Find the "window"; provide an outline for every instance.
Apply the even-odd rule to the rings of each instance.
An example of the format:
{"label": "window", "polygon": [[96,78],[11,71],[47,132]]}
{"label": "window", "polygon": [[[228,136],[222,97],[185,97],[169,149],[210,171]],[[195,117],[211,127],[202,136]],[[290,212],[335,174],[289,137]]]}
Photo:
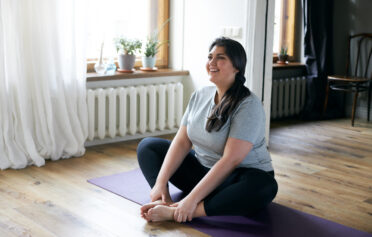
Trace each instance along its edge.
{"label": "window", "polygon": [[280,51],[282,47],[286,47],[288,51],[287,53],[292,61],[295,55],[296,57],[296,47],[295,43],[296,33],[295,34],[296,28],[295,22],[296,16],[296,4],[297,0],[276,0],[275,5],[274,30],[273,50],[274,56],[274,61],[276,61],[275,58]]}
{"label": "window", "polygon": [[[87,12],[89,21],[87,29],[87,45],[88,71],[93,71],[94,64],[100,56],[101,45],[104,41],[103,52],[103,58],[107,60],[110,57],[117,59],[117,53],[113,41],[115,37],[121,36],[132,39],[137,39],[144,41],[155,30],[160,28],[169,17],[169,0],[138,0],[134,1],[130,0],[90,0],[87,8]],[[163,44],[157,55],[156,67],[168,67],[168,49],[167,44]],[[159,34],[159,41],[168,41],[168,36],[169,27],[167,24]],[[140,55],[136,55],[138,56],[135,67],[141,66]]]}

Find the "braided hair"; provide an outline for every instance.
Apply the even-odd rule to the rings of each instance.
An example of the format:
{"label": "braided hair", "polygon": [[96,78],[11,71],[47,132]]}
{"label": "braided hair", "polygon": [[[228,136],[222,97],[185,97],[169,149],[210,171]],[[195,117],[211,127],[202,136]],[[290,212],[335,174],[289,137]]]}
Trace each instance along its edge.
{"label": "braided hair", "polygon": [[223,47],[228,58],[231,60],[232,64],[238,71],[235,76],[234,84],[229,88],[226,92],[219,103],[212,109],[211,113],[208,118],[206,126],[206,129],[209,133],[213,130],[219,131],[226,122],[234,110],[244,98],[249,96],[251,93],[249,89],[243,85],[246,80],[244,75],[245,71],[246,61],[246,54],[244,49],[240,43],[234,40],[225,37],[221,37],[214,40],[210,46],[208,51],[211,51],[215,45],[216,46]]}

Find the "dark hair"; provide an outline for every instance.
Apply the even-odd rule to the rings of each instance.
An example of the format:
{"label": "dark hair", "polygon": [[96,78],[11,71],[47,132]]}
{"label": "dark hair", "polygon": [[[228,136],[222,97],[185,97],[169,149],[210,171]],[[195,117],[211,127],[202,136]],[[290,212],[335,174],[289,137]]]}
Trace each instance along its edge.
{"label": "dark hair", "polygon": [[216,46],[224,47],[225,53],[231,61],[234,68],[238,70],[236,74],[234,83],[232,85],[226,92],[219,103],[212,109],[211,113],[208,118],[206,126],[206,131],[211,132],[213,130],[219,131],[226,122],[228,118],[234,110],[244,98],[249,96],[251,93],[249,89],[243,85],[246,80],[244,76],[246,63],[247,60],[245,50],[239,42],[228,38],[222,37],[214,40],[210,46],[209,51],[211,51],[215,45]]}

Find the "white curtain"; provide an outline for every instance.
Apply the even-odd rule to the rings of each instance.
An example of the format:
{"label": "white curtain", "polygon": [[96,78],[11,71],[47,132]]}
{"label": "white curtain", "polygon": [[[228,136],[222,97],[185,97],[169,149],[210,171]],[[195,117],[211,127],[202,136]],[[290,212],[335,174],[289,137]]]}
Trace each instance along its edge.
{"label": "white curtain", "polygon": [[44,165],[46,159],[56,160],[85,154],[84,143],[87,136],[87,113],[85,89],[86,77],[86,66],[84,52],[84,3],[80,0],[0,0],[0,169],[12,168],[17,169],[32,165],[40,166]]}

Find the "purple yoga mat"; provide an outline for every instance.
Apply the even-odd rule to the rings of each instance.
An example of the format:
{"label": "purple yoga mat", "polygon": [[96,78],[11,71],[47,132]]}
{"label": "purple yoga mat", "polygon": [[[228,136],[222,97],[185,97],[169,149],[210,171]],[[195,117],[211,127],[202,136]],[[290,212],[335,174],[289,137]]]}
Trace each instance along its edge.
{"label": "purple yoga mat", "polygon": [[[233,216],[226,216],[206,217],[196,218],[186,224],[202,232],[212,236],[220,237],[236,237],[241,236],[250,237],[267,236],[278,237],[290,237],[294,236],[305,237],[328,237],[332,236],[343,237],[372,237],[372,234],[364,232],[296,210],[275,203],[271,203],[265,210],[253,217]],[[139,169],[131,171],[87,180],[91,183],[141,205],[150,202],[149,194],[151,190],[147,182]],[[182,192],[171,184],[169,184],[172,200],[177,201],[182,198]]]}

